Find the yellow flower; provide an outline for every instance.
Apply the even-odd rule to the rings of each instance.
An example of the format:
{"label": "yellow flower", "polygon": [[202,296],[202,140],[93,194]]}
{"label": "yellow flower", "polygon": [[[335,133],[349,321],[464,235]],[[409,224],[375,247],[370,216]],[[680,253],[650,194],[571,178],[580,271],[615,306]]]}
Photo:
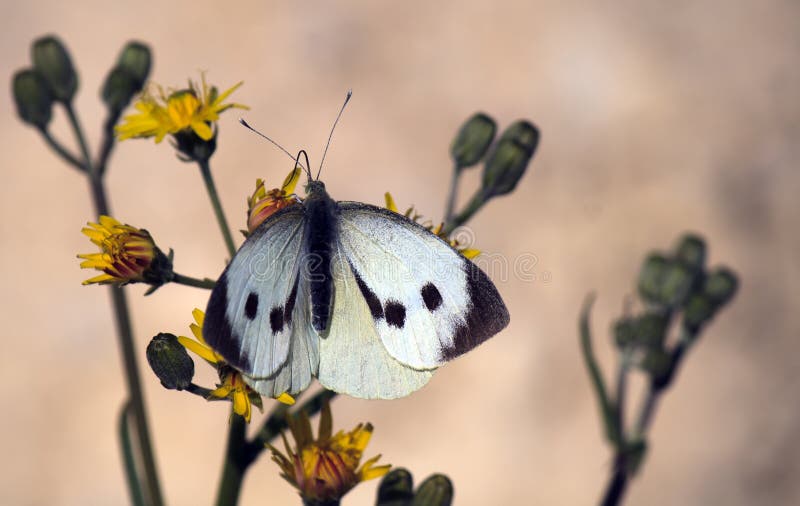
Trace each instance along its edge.
{"label": "yellow flower", "polygon": [[[145,230],[123,224],[111,217],[103,215],[99,217],[99,223],[88,223],[89,226],[82,229],[82,233],[89,237],[92,243],[100,247],[101,253],[80,254],[76,256],[84,260],[80,265],[81,268],[91,268],[103,271],[105,273],[83,281],[84,285],[95,283],[102,284],[116,284],[121,285],[133,282],[147,282],[158,285],[162,284],[166,279],[160,279],[161,274],[169,274],[171,270],[170,262],[156,246],[150,234]],[[166,270],[153,272],[154,262]]]}
{"label": "yellow flower", "polygon": [[[201,74],[201,86],[189,80],[189,88],[180,90],[165,90],[159,86],[152,87],[142,94],[134,106],[139,113],[126,116],[123,123],[115,127],[119,140],[155,137],[155,142],[159,144],[167,134],[175,134],[181,131],[190,130],[205,141],[209,141],[214,135],[211,125],[219,120],[219,114],[230,108],[248,109],[245,105],[234,103],[224,103],[225,99],[241,86],[242,82],[238,83],[219,95],[217,88],[206,83],[205,76]],[[157,94],[153,92],[153,88],[157,89]]]}
{"label": "yellow flower", "polygon": [[[443,232],[443,223],[434,226],[430,220],[420,223],[427,229],[447,242],[455,249],[465,257],[471,259],[477,257],[481,252],[479,249],[471,248],[460,244],[457,238],[449,236]],[[418,222],[423,216],[417,213],[411,205],[404,213],[400,213],[394,200],[390,193],[386,191],[385,196],[386,208],[395,213],[402,214],[414,222]]]}
{"label": "yellow flower", "polygon": [[340,431],[332,435],[332,417],[329,402],[322,406],[317,440],[313,439],[310,421],[305,411],[288,417],[289,427],[295,442],[295,448],[290,447],[287,437],[282,434],[286,453],[285,455],[273,446],[268,445],[272,453],[272,458],[279,466],[282,472],[281,476],[297,489],[306,503],[322,503],[338,500],[360,482],[380,477],[386,474],[392,466],[384,465],[373,467],[381,455],[375,456],[359,466],[364,451],[370,439],[373,428],[371,424],[360,424],[348,432]]}
{"label": "yellow flower", "polygon": [[[190,329],[196,340],[183,336],[178,336],[178,340],[187,350],[191,351],[212,365],[217,367],[222,383],[209,394],[209,398],[227,398],[232,401],[234,413],[240,415],[249,423],[252,411],[251,405],[255,402],[261,408],[261,397],[246,384],[241,374],[226,363],[221,355],[208,345],[202,334],[202,329],[204,321],[204,312],[196,308],[192,312],[195,322],[190,325]],[[275,399],[287,405],[293,405],[296,400],[287,393],[283,393]]]}
{"label": "yellow flower", "polygon": [[294,190],[301,175],[302,171],[300,166],[296,166],[286,177],[281,187],[266,191],[263,179],[257,179],[256,185],[256,189],[252,196],[248,198],[248,233],[252,233],[265,219],[279,210],[298,202],[300,201],[294,193]]}

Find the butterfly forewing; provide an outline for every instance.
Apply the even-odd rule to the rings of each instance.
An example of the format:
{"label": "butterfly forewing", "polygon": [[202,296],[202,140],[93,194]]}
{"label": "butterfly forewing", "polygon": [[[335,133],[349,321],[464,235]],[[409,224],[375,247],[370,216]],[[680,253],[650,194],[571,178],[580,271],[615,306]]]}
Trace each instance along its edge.
{"label": "butterfly forewing", "polygon": [[246,240],[219,279],[208,303],[203,332],[205,340],[231,364],[249,377],[266,378],[275,374],[288,360],[296,306],[307,306],[298,297],[302,280],[300,276],[304,236],[303,209],[299,206],[277,212],[267,220]]}
{"label": "butterfly forewing", "polygon": [[494,285],[479,268],[430,231],[398,214],[382,208],[354,202],[339,202],[340,213],[338,241],[343,255],[350,264],[359,290],[370,311],[378,335],[389,354],[400,362],[416,369],[433,369],[452,358],[468,351],[504,328],[509,322],[508,312]]}

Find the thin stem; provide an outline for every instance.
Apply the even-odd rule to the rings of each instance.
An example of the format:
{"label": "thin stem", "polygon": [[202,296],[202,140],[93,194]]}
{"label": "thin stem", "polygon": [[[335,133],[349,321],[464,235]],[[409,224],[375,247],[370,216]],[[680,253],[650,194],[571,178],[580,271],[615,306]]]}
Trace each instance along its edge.
{"label": "thin stem", "polygon": [[213,209],[231,258],[235,254],[236,248],[215,186],[211,173],[210,166],[207,160],[198,161],[204,182],[212,204]]}
{"label": "thin stem", "polygon": [[[115,322],[124,368],[130,404],[135,424],[135,432],[142,462],[145,491],[148,496],[147,504],[161,506],[163,502],[151,442],[134,344],[134,340],[129,311],[124,289],[110,286],[109,291],[111,295],[115,318]],[[77,117],[69,102],[66,107],[69,120],[80,147],[90,184],[96,215],[109,215],[110,211],[102,179],[96,172],[92,164],[87,143]]]}
{"label": "thin stem", "polygon": [[609,482],[605,493],[601,502],[601,506],[615,506],[621,503],[627,488],[629,482],[629,478],[626,469],[625,457],[623,452],[618,452],[615,457],[613,474]]}
{"label": "thin stem", "polygon": [[604,380],[593,352],[589,322],[589,316],[594,299],[594,294],[589,294],[585,300],[580,319],[580,341],[582,354],[597,398],[607,439],[616,447],[621,443],[620,426],[616,423],[615,410],[607,392]]}
{"label": "thin stem", "polygon": [[216,503],[217,506],[232,506],[237,504],[245,471],[247,467],[243,462],[243,453],[245,449],[245,435],[246,423],[243,417],[232,413],[230,422],[227,445]]}
{"label": "thin stem", "polygon": [[215,400],[229,400],[226,398],[209,397],[212,391],[212,390],[198,385],[194,383],[190,383],[185,389],[185,391],[204,398],[204,399],[212,401]]}
{"label": "thin stem", "polygon": [[482,190],[478,190],[464,209],[459,213],[446,221],[443,228],[443,233],[449,235],[456,228],[466,223],[488,200],[483,193]]}
{"label": "thin stem", "polygon": [[45,129],[41,129],[40,131],[43,137],[49,146],[70,165],[82,172],[87,172],[87,170],[83,163],[79,160],[52,136],[49,131]]}
{"label": "thin stem", "polygon": [[131,409],[130,402],[125,402],[119,416],[119,423],[118,428],[123,457],[123,464],[127,478],[129,491],[131,495],[131,503],[135,506],[144,506],[144,500],[143,493],[141,489],[141,481],[138,475],[136,467],[136,459],[134,454],[130,431]]}
{"label": "thin stem", "polygon": [[105,172],[108,160],[115,145],[114,127],[118,120],[120,115],[119,113],[110,113],[104,126],[104,130],[103,139],[97,161],[97,171],[102,176]]}
{"label": "thin stem", "polygon": [[444,220],[446,223],[451,221],[453,217],[455,204],[457,193],[459,180],[461,173],[460,167],[456,164],[453,169],[449,192],[444,216]]}
{"label": "thin stem", "polygon": [[621,355],[617,373],[616,392],[614,406],[614,416],[619,435],[625,434],[625,408],[627,384],[627,378],[629,370],[630,358],[628,351],[624,351]]}
{"label": "thin stem", "polygon": [[173,272],[173,277],[171,281],[175,283],[193,287],[209,289],[213,289],[216,284],[215,280],[207,278],[199,279]]}

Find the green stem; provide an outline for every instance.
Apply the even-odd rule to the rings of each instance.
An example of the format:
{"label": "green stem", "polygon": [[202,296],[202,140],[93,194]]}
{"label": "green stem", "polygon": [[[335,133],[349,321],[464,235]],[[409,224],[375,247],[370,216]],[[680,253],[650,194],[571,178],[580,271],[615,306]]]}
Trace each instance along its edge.
{"label": "green stem", "polygon": [[446,223],[451,221],[453,217],[456,198],[459,180],[461,173],[460,167],[456,164],[453,169],[449,192],[444,216],[444,220]]}
{"label": "green stem", "polygon": [[246,422],[242,416],[232,413],[231,415],[226,452],[223,464],[223,469],[216,501],[216,506],[234,506],[238,501],[242,483],[247,466],[243,464],[243,454],[245,450],[245,434]]}
{"label": "green stem", "polygon": [[136,467],[136,460],[131,439],[130,422],[130,402],[125,402],[119,416],[119,426],[118,426],[120,442],[122,447],[123,459],[123,463],[128,484],[129,491],[131,495],[131,501],[134,506],[144,506],[144,500],[143,493],[141,489],[141,481],[138,475]]}
{"label": "green stem", "polygon": [[620,429],[615,419],[615,410],[606,390],[605,383],[593,352],[589,322],[589,315],[594,299],[594,294],[589,294],[585,300],[580,319],[580,340],[582,353],[593,386],[597,397],[603,421],[607,439],[616,447],[622,444]]}
{"label": "green stem", "polygon": [[220,228],[231,258],[235,254],[236,248],[221,204],[211,172],[208,160],[200,160],[197,162],[200,167],[202,176]]}
{"label": "green stem", "polygon": [[70,165],[82,172],[87,172],[87,170],[83,163],[80,161],[53,137],[47,129],[41,129],[40,131],[43,137],[49,146]]}
{"label": "green stem", "polygon": [[[163,502],[151,442],[134,344],[134,340],[129,311],[124,289],[110,286],[109,291],[114,309],[115,321],[124,368],[130,404],[135,424],[135,432],[142,463],[145,492],[148,496],[147,505],[161,506]],[[96,215],[109,215],[110,211],[103,182],[93,166],[85,138],[77,117],[69,102],[66,107],[68,117],[81,149],[83,161],[89,180]]]}
{"label": "green stem", "polygon": [[103,140],[98,157],[97,168],[98,173],[102,176],[105,172],[108,160],[115,145],[115,140],[114,127],[119,119],[120,113],[111,113],[107,119],[104,128]]}
{"label": "green stem", "polygon": [[447,235],[451,234],[453,230],[467,222],[488,200],[485,196],[482,190],[478,190],[467,205],[461,212],[447,220],[443,228],[443,233]]}
{"label": "green stem", "polygon": [[199,279],[173,272],[173,277],[171,282],[184,285],[193,287],[209,289],[213,289],[216,284],[216,281],[208,278]]}

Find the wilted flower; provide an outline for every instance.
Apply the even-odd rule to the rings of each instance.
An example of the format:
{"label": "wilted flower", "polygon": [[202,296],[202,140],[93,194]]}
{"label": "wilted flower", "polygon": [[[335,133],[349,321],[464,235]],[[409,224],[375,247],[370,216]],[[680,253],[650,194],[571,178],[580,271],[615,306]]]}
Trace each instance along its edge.
{"label": "wilted flower", "polygon": [[[202,330],[205,315],[203,311],[197,308],[192,311],[195,322],[190,325],[190,329],[196,340],[183,336],[177,338],[180,344],[217,368],[222,382],[217,388],[210,393],[210,397],[219,398],[229,398],[233,404],[233,412],[245,418],[248,424],[251,418],[252,404],[256,403],[259,408],[261,407],[261,397],[245,383],[240,373],[227,364],[222,356],[207,344],[203,337]],[[289,405],[294,404],[294,400],[289,394],[285,393],[278,396],[276,400]]]}
{"label": "wilted flower", "polygon": [[298,202],[300,201],[294,194],[294,190],[300,177],[302,170],[300,166],[296,166],[286,177],[281,187],[266,191],[263,179],[257,179],[256,188],[252,196],[248,198],[248,234],[253,232],[265,219],[279,210]]}
{"label": "wilted flower", "polygon": [[288,417],[289,428],[295,441],[295,448],[291,447],[285,435],[282,434],[286,455],[271,445],[272,458],[280,467],[284,478],[298,490],[306,505],[320,505],[337,501],[360,482],[383,476],[390,470],[390,465],[373,466],[381,456],[372,457],[359,467],[362,456],[371,436],[373,428],[371,424],[360,424],[348,432],[340,431],[332,435],[332,417],[329,402],[323,405],[320,417],[318,436],[314,440],[308,414],[304,411]]}
{"label": "wilted flower", "polygon": [[[445,233],[443,229],[443,222],[435,225],[430,220],[420,223],[424,227],[450,244],[455,249],[465,257],[471,259],[477,257],[481,252],[480,250],[463,245],[454,237]],[[409,207],[404,213],[400,213],[394,200],[390,193],[386,191],[385,196],[386,208],[396,213],[401,214],[415,222],[420,222],[423,216],[417,213],[413,207]]]}
{"label": "wilted flower", "polygon": [[230,108],[248,109],[244,105],[224,102],[243,82],[238,83],[219,95],[217,88],[206,83],[205,76],[201,76],[201,87],[191,80],[187,89],[165,91],[161,86],[155,86],[156,94],[152,90],[144,91],[135,106],[139,113],[126,116],[123,123],[115,128],[120,140],[131,138],[147,138],[154,137],[157,144],[168,134],[176,134],[182,131],[193,131],[201,140],[210,141],[214,135],[212,126],[219,118],[219,114]]}
{"label": "wilted flower", "polygon": [[93,283],[122,285],[133,282],[145,282],[158,286],[169,280],[172,274],[171,261],[158,249],[149,233],[145,230],[121,223],[110,216],[101,215],[98,223],[90,223],[82,231],[95,244],[101,248],[101,253],[79,254],[77,257],[85,260],[80,264],[80,268],[93,268],[105,272],[83,282],[84,286]]}

